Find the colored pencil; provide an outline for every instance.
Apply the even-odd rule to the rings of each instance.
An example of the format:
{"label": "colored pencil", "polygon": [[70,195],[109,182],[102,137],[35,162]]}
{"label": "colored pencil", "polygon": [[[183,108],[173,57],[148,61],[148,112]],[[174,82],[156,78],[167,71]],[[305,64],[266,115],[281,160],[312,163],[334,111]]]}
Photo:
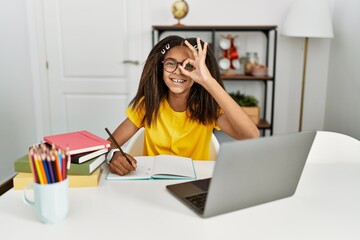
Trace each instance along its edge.
{"label": "colored pencil", "polygon": [[48,183],[52,183],[49,168],[48,170],[48,166],[46,158],[44,154],[45,153],[41,153],[41,161],[43,165],[44,169],[45,176],[46,178],[46,182]]}
{"label": "colored pencil", "polygon": [[66,167],[65,155],[61,155],[60,154],[59,159],[61,158],[61,164],[62,162],[61,167],[62,179],[64,180],[66,177],[65,173]]}
{"label": "colored pencil", "polygon": [[33,159],[34,155],[34,150],[31,148],[30,147],[28,157],[31,171],[34,177],[34,182],[38,183],[38,179],[36,177],[37,173],[36,175],[36,170],[35,168]]}
{"label": "colored pencil", "polygon": [[41,168],[39,164],[39,160],[37,154],[34,154],[34,160],[36,168],[39,178],[39,182],[40,184],[44,184],[43,174],[41,170]]}
{"label": "colored pencil", "polygon": [[39,153],[38,155],[38,160],[41,173],[43,178],[43,182],[44,184],[48,184],[46,173],[45,167],[44,165],[41,157]]}
{"label": "colored pencil", "polygon": [[61,181],[60,180],[57,173],[57,166],[56,166],[57,164],[55,160],[55,156],[51,155],[50,154],[50,159],[52,167],[54,173],[55,181],[57,182]]}
{"label": "colored pencil", "polygon": [[55,151],[55,154],[53,151],[54,158],[55,156],[56,173],[58,177],[58,180],[59,182],[63,180],[62,178],[61,167],[59,159],[58,154],[57,155]]}
{"label": "colored pencil", "polygon": [[31,170],[34,178],[34,182],[41,184],[49,184],[62,181],[67,178],[68,154],[59,149],[55,149],[54,145],[52,149],[47,148],[45,144],[38,144],[40,145],[35,145],[29,148],[29,152],[28,157]]}
{"label": "colored pencil", "polygon": [[53,166],[51,162],[50,155],[48,154],[46,158],[46,162],[48,167],[51,180],[52,183],[55,183],[56,181],[54,174],[54,171]]}

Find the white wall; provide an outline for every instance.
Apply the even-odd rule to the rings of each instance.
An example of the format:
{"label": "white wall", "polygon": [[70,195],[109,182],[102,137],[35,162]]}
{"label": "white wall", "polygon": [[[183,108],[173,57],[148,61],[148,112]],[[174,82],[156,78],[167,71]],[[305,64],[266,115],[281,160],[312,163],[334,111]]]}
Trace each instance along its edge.
{"label": "white wall", "polygon": [[[38,89],[32,87],[40,85],[36,72],[36,57],[34,51],[37,47],[32,34],[33,26],[29,23],[28,14],[32,11],[30,1],[0,0],[0,7],[0,91],[0,147],[2,155],[0,159],[0,182],[13,174],[13,161],[22,155],[26,150],[28,146],[37,141],[42,134],[42,127],[50,125],[38,113],[46,112],[38,98]],[[304,120],[304,129],[311,129],[335,131],[346,133],[360,139],[359,122],[359,107],[355,104],[359,103],[359,73],[354,71],[358,70],[360,55],[358,46],[359,38],[359,24],[360,9],[358,0],[332,0],[335,36],[334,40],[324,39],[310,39],[309,45],[308,68]],[[223,0],[219,2],[212,2],[204,0],[188,1],[191,10],[182,23],[190,25],[278,25],[280,32],[283,19],[290,4],[294,0],[256,0],[252,1],[238,0]],[[298,126],[303,50],[303,39],[283,37],[279,33],[278,40],[276,92],[275,103],[275,134],[297,131]],[[171,5],[175,0],[170,1],[156,0],[151,1],[143,0],[142,12],[139,16],[143,23],[143,45],[139,46],[143,53],[141,61],[145,59],[151,47],[151,25],[171,25],[176,23],[171,14]]]}
{"label": "white wall", "polygon": [[0,82],[0,149],[1,154],[0,163],[0,183],[5,179],[7,179],[14,174],[13,160],[22,156],[28,147],[36,141],[36,134],[35,111],[33,81],[31,72],[30,49],[27,20],[27,10],[25,1],[1,0],[0,5]]}
{"label": "white wall", "polygon": [[360,101],[360,26],[360,1],[356,0],[343,0],[345,1],[336,0],[334,15],[333,17],[335,33],[335,37],[332,42],[330,58],[330,63],[325,120],[325,130],[340,132],[356,138],[360,140],[360,109],[359,105]]}

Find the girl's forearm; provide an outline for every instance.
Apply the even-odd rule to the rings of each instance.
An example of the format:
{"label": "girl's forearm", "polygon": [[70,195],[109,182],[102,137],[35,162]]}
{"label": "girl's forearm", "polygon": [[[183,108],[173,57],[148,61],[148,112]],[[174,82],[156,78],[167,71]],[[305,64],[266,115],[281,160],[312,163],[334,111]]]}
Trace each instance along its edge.
{"label": "girl's forearm", "polygon": [[223,120],[219,123],[225,126],[220,126],[225,132],[231,136],[236,139],[253,138],[259,136],[259,130],[246,113],[242,109],[232,98],[220,85],[213,77],[204,82],[203,86],[213,97],[222,109],[224,113]]}

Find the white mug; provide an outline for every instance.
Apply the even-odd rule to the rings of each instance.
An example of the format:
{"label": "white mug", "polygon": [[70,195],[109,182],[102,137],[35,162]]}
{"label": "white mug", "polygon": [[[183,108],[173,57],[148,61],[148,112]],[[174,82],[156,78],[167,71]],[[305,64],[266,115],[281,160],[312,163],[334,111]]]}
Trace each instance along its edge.
{"label": "white mug", "polygon": [[[68,179],[62,180],[64,181],[48,184],[43,184],[33,183],[29,184],[24,188],[23,197],[24,202],[35,207],[36,213],[40,220],[44,223],[56,223],[62,220],[67,216],[69,207],[68,193],[69,185]],[[27,195],[27,191],[32,187],[34,191],[34,200],[30,200]]]}

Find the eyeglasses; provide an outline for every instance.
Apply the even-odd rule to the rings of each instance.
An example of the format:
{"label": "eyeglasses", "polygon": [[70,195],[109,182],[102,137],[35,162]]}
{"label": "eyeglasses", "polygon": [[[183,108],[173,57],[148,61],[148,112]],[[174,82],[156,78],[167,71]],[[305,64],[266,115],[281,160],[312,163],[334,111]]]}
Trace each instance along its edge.
{"label": "eyeglasses", "polygon": [[[164,70],[169,73],[171,73],[175,72],[178,67],[179,64],[182,65],[184,61],[182,62],[178,62],[174,59],[172,58],[168,58],[163,61],[162,62],[164,66]],[[190,71],[190,72],[196,69],[195,68],[195,67],[189,63],[184,66],[185,70]]]}

